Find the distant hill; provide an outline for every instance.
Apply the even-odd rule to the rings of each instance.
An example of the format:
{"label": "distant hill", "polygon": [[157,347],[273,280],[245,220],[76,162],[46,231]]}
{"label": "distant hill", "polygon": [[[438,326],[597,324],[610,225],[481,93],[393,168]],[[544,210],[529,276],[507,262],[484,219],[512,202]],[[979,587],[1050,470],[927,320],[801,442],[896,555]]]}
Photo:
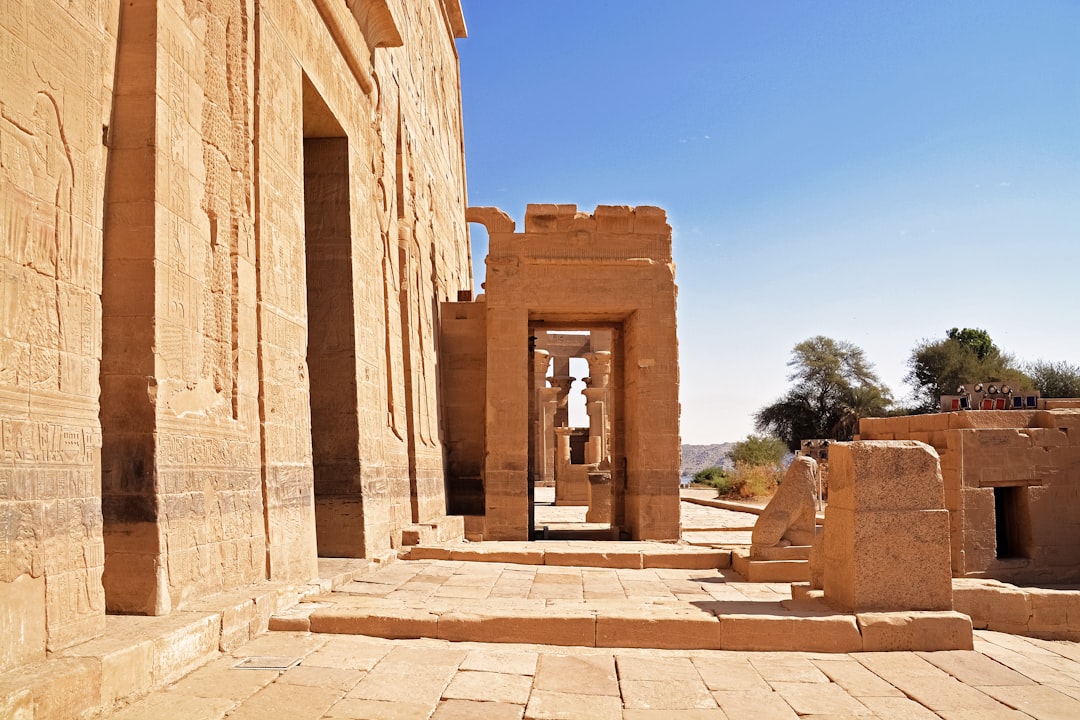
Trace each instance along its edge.
{"label": "distant hill", "polygon": [[699,471],[708,467],[715,466],[726,468],[732,468],[733,464],[726,454],[736,445],[735,441],[726,443],[703,445],[692,445],[686,444],[682,445],[682,475],[692,475]]}

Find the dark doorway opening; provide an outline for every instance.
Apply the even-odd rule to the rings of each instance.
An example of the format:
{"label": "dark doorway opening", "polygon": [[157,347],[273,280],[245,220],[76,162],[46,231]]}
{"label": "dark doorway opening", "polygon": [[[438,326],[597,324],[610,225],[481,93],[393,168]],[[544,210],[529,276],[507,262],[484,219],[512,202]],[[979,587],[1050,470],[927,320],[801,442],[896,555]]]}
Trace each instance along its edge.
{"label": "dark doorway opening", "polygon": [[1030,528],[1027,487],[1022,486],[994,487],[995,520],[996,530],[996,558],[1001,559],[1029,558],[1030,554],[1029,548]]}
{"label": "dark doorway opening", "polygon": [[306,285],[308,330],[307,357],[309,380],[317,546],[320,557],[364,557],[363,504],[361,493],[354,317],[348,138],[318,93],[305,76],[303,92],[304,122],[303,157]]}

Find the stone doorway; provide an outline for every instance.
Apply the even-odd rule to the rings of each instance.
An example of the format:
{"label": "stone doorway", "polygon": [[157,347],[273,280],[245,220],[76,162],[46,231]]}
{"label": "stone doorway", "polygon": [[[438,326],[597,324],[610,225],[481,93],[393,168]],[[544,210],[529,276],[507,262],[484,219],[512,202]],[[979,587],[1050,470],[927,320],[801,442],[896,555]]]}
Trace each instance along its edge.
{"label": "stone doorway", "polygon": [[348,138],[319,94],[305,76],[303,84],[304,130],[303,150],[306,293],[308,325],[307,352],[317,550],[320,557],[364,557],[363,500],[361,494],[358,411],[356,377],[356,333],[353,292]]}
{"label": "stone doorway", "polygon": [[613,351],[618,330],[612,326],[575,326],[554,328],[540,322],[529,325],[532,348],[530,392],[530,454],[529,525],[533,539],[573,539],[618,540],[625,475],[617,471],[616,452],[622,457],[622,437],[616,438],[619,402]]}

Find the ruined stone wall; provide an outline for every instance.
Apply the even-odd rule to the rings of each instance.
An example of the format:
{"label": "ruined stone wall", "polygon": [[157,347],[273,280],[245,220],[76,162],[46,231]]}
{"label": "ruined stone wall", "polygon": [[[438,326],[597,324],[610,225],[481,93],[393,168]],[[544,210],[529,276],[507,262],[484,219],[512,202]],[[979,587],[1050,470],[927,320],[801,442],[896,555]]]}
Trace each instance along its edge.
{"label": "ruined stone wall", "polygon": [[530,322],[562,326],[611,328],[613,335],[612,407],[612,472],[615,497],[615,523],[634,539],[676,540],[679,535],[678,470],[680,463],[677,344],[675,316],[676,289],[671,254],[671,231],[662,208],[599,206],[593,214],[578,212],[574,205],[529,205],[523,233],[515,233],[509,218],[488,217],[489,243],[485,300],[487,309],[486,465],[485,469],[486,537],[493,539],[524,539],[527,533],[528,413],[527,404],[528,338]]}
{"label": "ruined stone wall", "polygon": [[1080,581],[1080,521],[1075,510],[1080,506],[1080,428],[1080,411],[1063,409],[1046,411],[976,411],[862,420],[859,433],[862,439],[914,439],[933,445],[940,455],[946,508],[950,511],[950,537],[954,576],[982,576],[1023,583],[1059,583]]}
{"label": "ruined stone wall", "polygon": [[101,344],[101,206],[106,155],[103,137],[109,124],[116,26],[116,3],[87,0],[62,4],[10,0],[0,15],[0,250],[0,671],[45,657],[45,649],[56,650],[95,635],[104,628],[103,551],[99,477],[100,445],[98,364]]}

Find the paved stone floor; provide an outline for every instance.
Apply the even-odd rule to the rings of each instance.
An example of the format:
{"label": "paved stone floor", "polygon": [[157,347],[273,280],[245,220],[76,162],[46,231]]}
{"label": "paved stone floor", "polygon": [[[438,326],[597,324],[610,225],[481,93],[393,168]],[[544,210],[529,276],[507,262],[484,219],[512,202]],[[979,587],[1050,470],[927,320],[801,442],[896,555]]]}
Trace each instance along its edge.
{"label": "paved stone floor", "polygon": [[640,569],[572,567],[444,560],[395,562],[344,585],[333,595],[378,598],[419,607],[431,607],[436,604],[455,605],[464,600],[497,600],[511,602],[520,608],[530,603],[540,606],[556,601],[608,600],[647,603],[674,601],[776,602],[790,598],[790,583],[748,583],[732,570]]}
{"label": "paved stone floor", "polygon": [[[336,719],[405,720],[648,720],[844,718],[991,720],[998,718],[1080,719],[1080,644],[1038,640],[980,630],[973,651],[829,654],[597,648],[384,639],[353,635],[270,632],[200,668],[178,682],[108,716],[120,720],[324,720]],[[433,608],[458,603],[497,603],[517,606],[585,602],[638,603],[774,603],[790,596],[788,584],[748,583],[726,570],[629,569],[538,566],[438,560],[397,562],[370,572],[341,588],[340,596],[356,602],[396,602]],[[682,503],[684,528],[734,543],[754,521],[753,515]],[[244,659],[290,667],[285,670],[236,668]]]}
{"label": "paved stone floor", "polygon": [[[752,527],[758,516],[754,514],[699,505],[683,501],[681,507],[682,538],[688,542],[699,545],[749,545]],[[590,529],[604,526],[585,522],[586,506],[554,506],[554,488],[536,487],[535,492],[535,522],[538,527],[547,526],[552,529]],[[694,488],[682,491],[684,496],[691,495],[713,499],[716,495],[715,490]]]}
{"label": "paved stone floor", "polygon": [[[199,669],[176,684],[109,716],[121,720],[215,720],[320,719],[545,720],[647,720],[845,718],[992,720],[998,718],[1080,718],[1080,644],[1053,642],[978,631],[975,652],[818,654],[705,651],[618,650],[445,642],[434,640],[386,640],[357,636],[272,632]],[[286,671],[238,669],[234,666],[250,656],[300,662]]]}

